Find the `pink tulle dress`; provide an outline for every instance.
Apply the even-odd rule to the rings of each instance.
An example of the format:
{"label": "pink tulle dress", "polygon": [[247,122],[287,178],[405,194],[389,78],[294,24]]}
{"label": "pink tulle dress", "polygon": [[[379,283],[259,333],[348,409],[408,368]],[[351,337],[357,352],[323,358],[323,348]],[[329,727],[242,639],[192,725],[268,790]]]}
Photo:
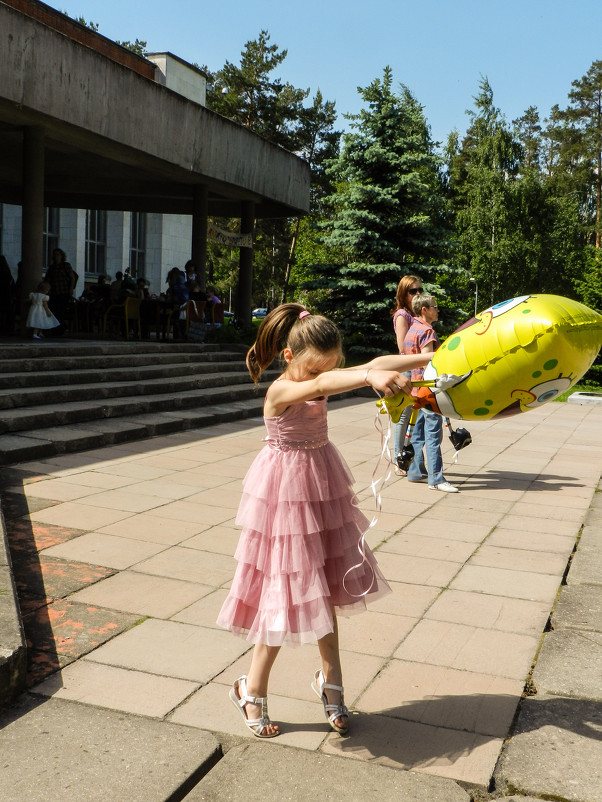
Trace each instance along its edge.
{"label": "pink tulle dress", "polygon": [[378,598],[391,590],[368,547],[364,547],[364,559],[358,549],[358,543],[369,522],[359,509],[352,488],[353,477],[335,446],[327,440],[326,397],[317,399],[288,407],[281,416],[265,419],[268,445],[256,456],[243,482],[243,492],[236,521],[243,527],[235,555],[238,564],[229,594],[222,607],[216,623],[253,642],[274,646],[300,644],[317,640],[333,631],[332,607],[344,614],[365,610],[367,599]]}

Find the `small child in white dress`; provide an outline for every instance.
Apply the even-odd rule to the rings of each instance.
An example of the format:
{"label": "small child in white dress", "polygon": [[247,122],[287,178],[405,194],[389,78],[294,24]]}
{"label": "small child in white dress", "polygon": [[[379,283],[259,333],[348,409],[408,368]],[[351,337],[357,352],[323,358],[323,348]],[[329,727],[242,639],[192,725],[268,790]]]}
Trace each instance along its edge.
{"label": "small child in white dress", "polygon": [[48,305],[50,286],[47,282],[41,281],[37,288],[37,292],[30,293],[30,297],[31,305],[28,314],[26,326],[33,329],[33,339],[43,339],[42,330],[46,330],[54,328],[61,324],[51,311]]}

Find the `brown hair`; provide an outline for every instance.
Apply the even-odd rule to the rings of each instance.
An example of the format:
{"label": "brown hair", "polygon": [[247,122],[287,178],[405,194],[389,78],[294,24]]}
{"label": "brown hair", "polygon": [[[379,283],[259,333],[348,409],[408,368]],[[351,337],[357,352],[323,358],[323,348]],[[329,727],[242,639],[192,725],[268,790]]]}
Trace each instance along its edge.
{"label": "brown hair", "polygon": [[336,325],[326,318],[318,315],[307,314],[300,318],[300,314],[306,310],[301,304],[287,303],[277,307],[266,315],[259,328],[256,341],[247,354],[246,363],[252,379],[256,383],[263,372],[286,347],[290,348],[295,357],[299,357],[306,351],[311,349],[323,353],[342,348],[341,337]]}
{"label": "brown hair", "polygon": [[44,280],[39,283],[37,287],[37,291],[43,294],[48,295],[50,291],[51,287],[50,283]]}
{"label": "brown hair", "polygon": [[396,293],[396,306],[392,313],[393,314],[400,309],[404,309],[413,315],[414,314],[411,307],[406,304],[406,296],[411,286],[415,282],[423,283],[420,278],[414,275],[404,275],[399,282]]}

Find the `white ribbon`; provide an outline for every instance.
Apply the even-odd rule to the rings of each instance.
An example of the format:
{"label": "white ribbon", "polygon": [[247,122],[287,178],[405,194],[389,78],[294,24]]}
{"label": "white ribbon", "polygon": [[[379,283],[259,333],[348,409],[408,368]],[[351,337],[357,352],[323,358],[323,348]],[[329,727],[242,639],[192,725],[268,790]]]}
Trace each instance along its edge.
{"label": "white ribbon", "polygon": [[[385,432],[381,412],[378,407],[374,422],[374,426],[381,436],[381,451],[373,472],[370,486],[374,500],[374,514],[368,526],[362,533],[358,541],[357,548],[362,560],[350,568],[345,572],[342,582],[344,590],[351,596],[355,598],[361,598],[367,595],[372,589],[376,580],[375,570],[366,557],[366,535],[368,531],[376,526],[379,516],[382,511],[382,491],[392,474],[391,468],[393,460],[390,444],[392,433],[392,423],[390,414],[387,414],[387,427]],[[366,563],[371,571],[372,577],[368,588],[359,594],[351,593],[346,586],[346,577],[353,571],[361,568]],[[383,473],[379,475],[379,470],[384,459],[387,463]],[[381,398],[380,394],[375,390],[376,394]]]}

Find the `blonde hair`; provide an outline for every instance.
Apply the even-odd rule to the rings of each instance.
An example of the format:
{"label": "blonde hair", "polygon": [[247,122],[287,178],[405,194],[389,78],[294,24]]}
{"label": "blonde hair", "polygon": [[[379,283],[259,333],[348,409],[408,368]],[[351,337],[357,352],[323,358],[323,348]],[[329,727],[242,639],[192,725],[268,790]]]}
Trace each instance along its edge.
{"label": "blonde hair", "polygon": [[435,303],[435,298],[431,294],[427,293],[421,293],[413,296],[412,303],[413,313],[415,316],[419,316],[423,307],[431,308]]}
{"label": "blonde hair", "polygon": [[256,342],[247,353],[246,364],[253,381],[257,383],[262,373],[287,346],[296,358],[300,358],[307,350],[314,350],[320,353],[339,350],[342,358],[342,343],[340,333],[335,324],[323,316],[307,314],[300,317],[301,313],[307,312],[301,304],[290,303],[280,305],[266,315],[259,328]]}

